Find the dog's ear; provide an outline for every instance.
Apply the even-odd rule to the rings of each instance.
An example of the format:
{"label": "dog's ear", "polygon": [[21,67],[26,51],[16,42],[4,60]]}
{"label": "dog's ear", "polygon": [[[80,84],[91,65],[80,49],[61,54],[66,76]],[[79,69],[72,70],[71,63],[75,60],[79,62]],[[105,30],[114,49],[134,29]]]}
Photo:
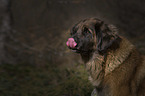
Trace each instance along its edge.
{"label": "dog's ear", "polygon": [[95,29],[96,33],[97,37],[96,35],[97,39],[97,50],[102,53],[106,51],[113,43],[118,37],[117,33],[118,31],[116,27],[112,25],[104,24],[103,22],[99,25],[101,26],[97,26],[100,24],[96,24]]}

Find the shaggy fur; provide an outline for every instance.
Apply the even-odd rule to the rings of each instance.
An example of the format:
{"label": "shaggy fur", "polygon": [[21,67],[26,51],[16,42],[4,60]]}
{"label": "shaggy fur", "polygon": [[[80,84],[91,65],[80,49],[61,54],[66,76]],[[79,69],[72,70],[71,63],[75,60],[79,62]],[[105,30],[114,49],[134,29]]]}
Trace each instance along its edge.
{"label": "shaggy fur", "polygon": [[81,21],[75,25],[72,29],[71,34],[71,38],[75,38],[74,39],[77,44],[78,45],[74,47],[76,48],[69,48],[80,54],[90,75],[89,78],[90,82],[95,86],[96,90],[95,96],[145,96],[145,58],[139,54],[134,45],[131,44],[128,40],[123,37],[120,36],[116,33],[118,32],[117,28],[112,25],[105,24],[104,22],[98,19],[94,18],[90,18]]}

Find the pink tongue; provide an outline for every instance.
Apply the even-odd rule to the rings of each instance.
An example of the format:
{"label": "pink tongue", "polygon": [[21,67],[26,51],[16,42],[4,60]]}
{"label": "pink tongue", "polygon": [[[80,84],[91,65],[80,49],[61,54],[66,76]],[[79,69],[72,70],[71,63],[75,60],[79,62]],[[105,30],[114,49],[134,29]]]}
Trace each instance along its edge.
{"label": "pink tongue", "polygon": [[73,38],[69,38],[67,42],[66,43],[67,46],[71,48],[75,48],[75,47],[77,44],[74,40]]}

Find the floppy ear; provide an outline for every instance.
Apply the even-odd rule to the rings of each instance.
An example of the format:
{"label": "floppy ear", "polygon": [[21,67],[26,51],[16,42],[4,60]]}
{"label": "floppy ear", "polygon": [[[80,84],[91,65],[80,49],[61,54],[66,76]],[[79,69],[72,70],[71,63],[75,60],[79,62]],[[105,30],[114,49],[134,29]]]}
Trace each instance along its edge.
{"label": "floppy ear", "polygon": [[97,41],[97,50],[102,53],[108,49],[118,37],[117,33],[118,31],[116,27],[112,25],[102,24],[100,25],[102,26],[96,26],[95,31],[96,29]]}

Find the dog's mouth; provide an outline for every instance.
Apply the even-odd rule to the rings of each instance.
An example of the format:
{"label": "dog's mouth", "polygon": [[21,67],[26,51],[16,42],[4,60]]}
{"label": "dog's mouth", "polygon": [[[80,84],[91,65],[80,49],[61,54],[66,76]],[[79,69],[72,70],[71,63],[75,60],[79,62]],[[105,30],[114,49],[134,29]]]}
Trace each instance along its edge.
{"label": "dog's mouth", "polygon": [[80,46],[79,48],[79,44],[75,42],[74,38],[69,38],[67,42],[66,41],[66,46],[67,44],[68,48],[72,50],[72,52],[79,53],[87,53],[91,51],[86,50],[82,50],[82,49]]}
{"label": "dog's mouth", "polygon": [[72,49],[76,49],[77,44],[74,39],[75,38],[69,38],[67,42],[66,43],[67,46]]}
{"label": "dog's mouth", "polygon": [[77,46],[78,45],[75,41],[74,38],[69,38],[67,42],[66,43],[66,44],[68,47],[69,48],[74,52],[77,52],[78,51]]}

